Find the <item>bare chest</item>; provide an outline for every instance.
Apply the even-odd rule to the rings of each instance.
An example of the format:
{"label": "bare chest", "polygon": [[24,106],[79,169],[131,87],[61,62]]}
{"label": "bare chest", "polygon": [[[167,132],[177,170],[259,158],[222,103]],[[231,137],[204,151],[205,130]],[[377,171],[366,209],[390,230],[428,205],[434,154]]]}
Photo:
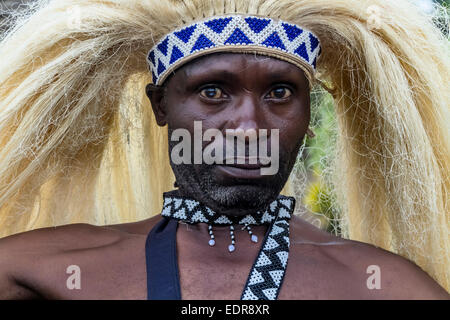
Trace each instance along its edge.
{"label": "bare chest", "polygon": [[[180,282],[183,299],[240,299],[248,281],[254,264],[260,252],[262,241],[257,244],[248,241],[248,236],[243,233],[236,232],[236,250],[230,254],[227,250],[227,238],[219,236],[214,247],[208,247],[206,239],[197,243],[191,239],[187,233],[180,232],[177,243]],[[327,256],[324,252],[313,248],[298,246],[294,244],[291,248],[286,270],[278,296],[279,299],[333,299],[358,297],[365,282],[356,276],[352,270]],[[270,277],[271,266],[269,264],[264,272],[259,266],[258,270],[265,276]],[[264,233],[262,229],[256,232],[259,239],[263,239]]]}
{"label": "bare chest", "polygon": [[[147,299],[147,277],[145,243],[146,236],[142,236],[109,246],[67,253],[54,258],[36,262],[39,266],[32,278],[33,287],[39,292],[43,292],[46,298],[57,299]],[[228,253],[226,239],[211,247],[205,242],[191,241],[181,232],[177,237],[177,260],[182,299],[240,299],[261,245],[252,243],[245,238],[239,239],[234,253]],[[364,283],[357,279],[345,268],[336,263],[294,248],[291,252],[279,299],[322,299],[351,297],[360,291],[354,288],[353,283]]]}
{"label": "bare chest", "polygon": [[[366,285],[365,270],[361,270],[361,275],[357,275],[352,271],[338,263],[319,258],[315,259],[310,257],[299,257],[293,249],[290,255],[278,297],[281,300],[300,300],[305,299],[309,300],[324,299],[358,299],[362,297]],[[227,300],[236,300],[240,299],[249,277],[258,252],[250,253],[244,251],[239,258],[239,262],[232,260],[235,258],[224,259],[220,262],[208,260],[208,256],[203,254],[203,259],[180,259],[180,279],[183,299],[206,300],[212,299]],[[240,255],[238,248],[233,254]]]}

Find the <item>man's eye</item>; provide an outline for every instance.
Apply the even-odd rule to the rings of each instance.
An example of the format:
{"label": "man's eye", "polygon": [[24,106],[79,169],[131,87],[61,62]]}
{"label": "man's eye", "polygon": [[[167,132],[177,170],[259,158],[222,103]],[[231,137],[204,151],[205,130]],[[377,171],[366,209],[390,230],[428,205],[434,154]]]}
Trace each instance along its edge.
{"label": "man's eye", "polygon": [[292,93],[290,89],[285,87],[279,87],[277,88],[276,88],[269,93],[269,97],[273,99],[282,99],[287,98],[292,95]]}
{"label": "man's eye", "polygon": [[200,95],[206,98],[213,99],[218,99],[223,97],[223,92],[220,88],[216,87],[209,87],[202,90],[201,89]]}

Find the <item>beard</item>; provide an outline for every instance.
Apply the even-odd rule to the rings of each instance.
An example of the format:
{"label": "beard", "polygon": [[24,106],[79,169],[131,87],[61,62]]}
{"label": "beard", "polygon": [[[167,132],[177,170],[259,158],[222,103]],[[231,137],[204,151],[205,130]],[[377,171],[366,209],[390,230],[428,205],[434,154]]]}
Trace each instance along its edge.
{"label": "beard", "polygon": [[[184,164],[174,164],[170,156],[170,163],[176,179],[176,184],[179,188],[179,193],[183,196],[192,198],[206,205],[216,212],[237,216],[246,214],[266,209],[270,203],[276,199],[280,193],[288,179],[295,162],[298,151],[300,147],[300,143],[297,144],[292,151],[284,150],[280,144],[279,165],[279,169],[276,174],[272,175],[262,176],[258,179],[230,178],[224,181],[216,176],[217,165],[199,164]],[[173,149],[178,142],[173,141],[169,138],[169,155],[171,155]],[[169,137],[170,137],[173,130],[169,129]]]}

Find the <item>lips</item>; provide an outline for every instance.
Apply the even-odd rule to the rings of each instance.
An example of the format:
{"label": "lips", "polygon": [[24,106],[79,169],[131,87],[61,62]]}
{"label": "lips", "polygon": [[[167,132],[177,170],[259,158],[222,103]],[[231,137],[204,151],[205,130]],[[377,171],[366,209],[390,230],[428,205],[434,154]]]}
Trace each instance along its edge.
{"label": "lips", "polygon": [[[216,165],[216,169],[219,175],[219,180],[222,180],[224,182],[230,179],[233,180],[249,180],[258,179],[262,178],[260,167],[255,169],[251,169],[243,167],[239,167],[227,165]],[[245,166],[244,164],[240,166]]]}
{"label": "lips", "polygon": [[221,165],[215,165],[215,170],[218,174],[219,180],[226,184],[231,181],[244,181],[255,180],[265,178],[265,176],[261,175],[261,168],[271,165],[262,164],[259,160],[256,164],[251,164],[248,158],[245,158],[245,163],[239,164],[235,161],[232,162],[234,163],[228,164],[225,162]]}
{"label": "lips", "polygon": [[254,170],[261,169],[263,166],[260,164],[225,164],[224,166],[237,168],[250,170]]}

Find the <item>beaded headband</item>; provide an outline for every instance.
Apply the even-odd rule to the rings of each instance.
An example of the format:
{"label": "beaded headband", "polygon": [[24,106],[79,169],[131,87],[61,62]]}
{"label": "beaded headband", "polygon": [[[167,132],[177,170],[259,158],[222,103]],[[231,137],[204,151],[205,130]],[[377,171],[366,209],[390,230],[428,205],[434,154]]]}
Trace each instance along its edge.
{"label": "beaded headband", "polygon": [[230,15],[228,16],[217,16],[179,28],[164,37],[150,50],[147,59],[152,74],[153,84],[160,85],[164,82],[171,72],[187,62],[197,57],[215,52],[223,52],[254,53],[274,57],[291,63],[304,70],[311,83],[312,77],[316,69],[317,58],[321,55],[320,41],[312,32],[293,24],[270,18],[252,16]]}

